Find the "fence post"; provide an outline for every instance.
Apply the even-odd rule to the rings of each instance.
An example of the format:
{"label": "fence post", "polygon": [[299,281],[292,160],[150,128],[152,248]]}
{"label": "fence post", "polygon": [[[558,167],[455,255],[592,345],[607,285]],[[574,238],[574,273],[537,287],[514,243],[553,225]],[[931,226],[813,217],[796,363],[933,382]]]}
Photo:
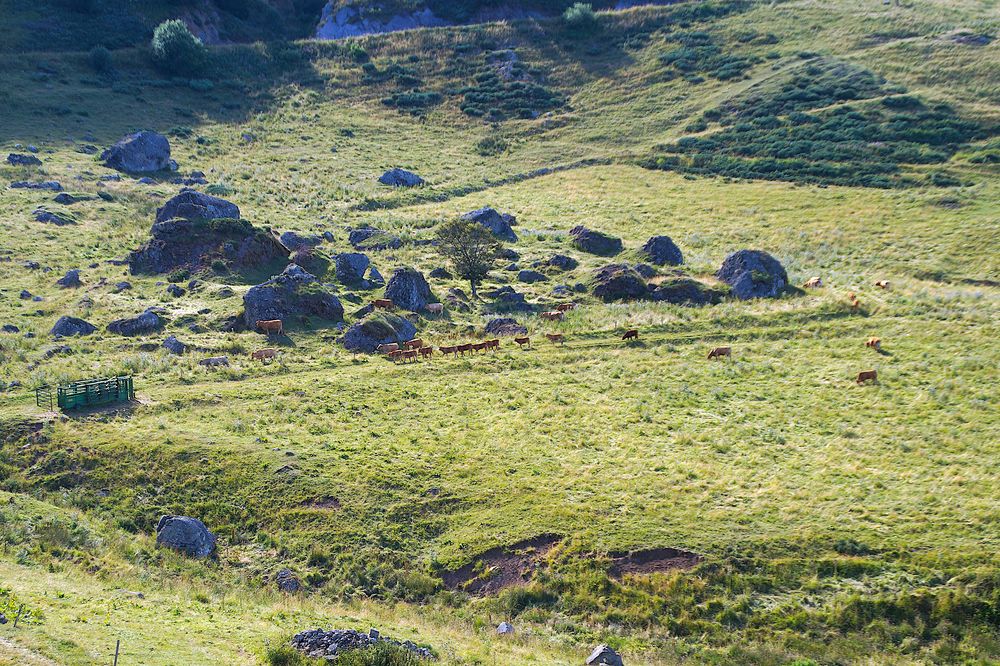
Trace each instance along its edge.
{"label": "fence post", "polygon": [[117,666],[120,646],[120,639],[116,639],[116,645],[114,658],[114,662],[113,666]]}
{"label": "fence post", "polygon": [[13,628],[16,629],[23,610],[24,604],[22,603],[19,607],[13,624]]}

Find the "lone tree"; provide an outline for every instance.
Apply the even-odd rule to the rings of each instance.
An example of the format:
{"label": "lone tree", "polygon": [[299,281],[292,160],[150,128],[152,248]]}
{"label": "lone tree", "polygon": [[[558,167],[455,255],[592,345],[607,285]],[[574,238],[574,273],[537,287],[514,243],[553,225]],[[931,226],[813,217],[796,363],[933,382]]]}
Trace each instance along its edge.
{"label": "lone tree", "polygon": [[200,39],[193,35],[185,23],[177,19],[164,21],[155,29],[151,45],[153,60],[163,70],[173,74],[186,75],[197,73],[203,69],[208,59],[207,49]]}
{"label": "lone tree", "polygon": [[450,262],[457,275],[469,281],[473,297],[478,298],[477,286],[495,266],[503,245],[490,231],[480,224],[460,219],[441,224],[436,230],[437,248],[441,255]]}

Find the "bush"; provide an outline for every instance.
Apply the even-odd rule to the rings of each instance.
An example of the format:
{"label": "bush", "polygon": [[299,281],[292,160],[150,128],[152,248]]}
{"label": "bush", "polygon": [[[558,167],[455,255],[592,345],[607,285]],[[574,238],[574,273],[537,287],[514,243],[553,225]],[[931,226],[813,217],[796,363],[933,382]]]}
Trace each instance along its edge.
{"label": "bush", "polygon": [[591,4],[578,2],[566,9],[563,15],[563,20],[573,33],[584,34],[592,32],[599,26],[599,22]]}
{"label": "bush", "polygon": [[88,55],[88,61],[91,67],[98,73],[105,73],[110,72],[113,68],[113,62],[111,52],[103,46],[98,45],[92,48]]}
{"label": "bush", "polygon": [[183,22],[179,20],[169,20],[162,23],[155,29],[152,41],[152,52],[155,63],[165,71],[181,75],[196,73],[203,69],[207,62],[207,50],[201,40],[194,36]]}

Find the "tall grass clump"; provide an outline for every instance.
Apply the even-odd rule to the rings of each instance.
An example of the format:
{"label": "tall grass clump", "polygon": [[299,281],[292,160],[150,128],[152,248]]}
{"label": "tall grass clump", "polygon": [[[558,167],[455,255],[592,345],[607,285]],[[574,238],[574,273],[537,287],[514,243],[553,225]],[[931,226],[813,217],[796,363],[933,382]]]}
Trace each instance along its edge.
{"label": "tall grass clump", "polygon": [[183,75],[196,73],[203,69],[207,62],[208,56],[207,49],[200,39],[193,35],[185,24],[179,20],[169,20],[163,22],[155,29],[151,45],[154,62],[163,70],[169,73]]}
{"label": "tall grass clump", "polygon": [[572,33],[579,35],[589,34],[593,32],[598,28],[599,24],[598,18],[591,4],[578,2],[567,8],[563,14],[563,21]]}

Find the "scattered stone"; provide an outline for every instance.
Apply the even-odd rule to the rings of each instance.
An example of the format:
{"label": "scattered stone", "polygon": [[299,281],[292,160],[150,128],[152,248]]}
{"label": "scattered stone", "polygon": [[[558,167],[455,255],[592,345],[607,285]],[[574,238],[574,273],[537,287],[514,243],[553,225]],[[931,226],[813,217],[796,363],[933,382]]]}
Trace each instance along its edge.
{"label": "scattered stone", "polygon": [[346,285],[361,285],[364,281],[364,276],[370,265],[370,260],[365,254],[359,253],[342,253],[335,256],[336,277],[339,282]]}
{"label": "scattered stone", "polygon": [[601,256],[614,256],[621,252],[623,248],[621,239],[579,225],[571,229],[569,233],[572,239],[573,245],[582,251]]}
{"label": "scattered stone", "polygon": [[723,293],[693,279],[687,278],[673,278],[662,282],[654,287],[649,296],[654,301],[667,302],[680,305],[698,305],[715,304],[721,301]]}
{"label": "scattered stone", "polygon": [[350,244],[357,250],[376,250],[397,249],[402,246],[402,240],[398,237],[376,228],[368,226],[363,226],[350,231],[348,238]]}
{"label": "scattered stone", "polygon": [[169,335],[161,345],[170,353],[176,355],[183,355],[187,349],[187,345],[177,339],[174,335]]}
{"label": "scattered stone", "polygon": [[633,267],[643,278],[649,279],[657,275],[657,270],[647,264],[638,264]]}
{"label": "scattered stone", "polygon": [[773,298],[779,296],[788,285],[788,276],[783,266],[777,260],[767,253],[759,250],[741,250],[728,255],[716,275],[719,279],[732,287],[733,295],[742,300],[757,298]]}
{"label": "scattered stone", "polygon": [[388,313],[372,315],[348,328],[341,341],[345,348],[352,351],[368,353],[374,352],[380,344],[402,343],[415,337],[417,330],[413,323],[402,317]]}
{"label": "scattered stone", "polygon": [[432,651],[408,641],[401,642],[383,637],[377,632],[364,633],[354,630],[337,630],[325,631],[321,629],[303,631],[293,637],[291,643],[294,648],[310,658],[325,659],[329,662],[334,662],[339,655],[356,650],[361,650],[373,647],[377,643],[387,643],[401,648],[422,659],[435,659]]}
{"label": "scattered stone", "polygon": [[489,335],[506,336],[522,335],[527,334],[527,328],[512,318],[494,318],[486,324],[484,331]]}
{"label": "scattered stone", "polygon": [[216,219],[240,219],[240,211],[237,205],[223,199],[189,189],[184,189],[156,211],[155,222],[161,222],[173,219],[183,219],[193,221],[200,221]]}
{"label": "scattered stone", "polygon": [[56,322],[50,331],[50,335],[63,337],[78,336],[86,336],[96,331],[96,327],[83,319],[69,316],[62,316]]}
{"label": "scattered stone", "polygon": [[513,262],[504,267],[503,270],[507,272],[516,272],[520,270],[519,263]]}
{"label": "scattered stone", "polygon": [[27,290],[22,290],[19,295],[20,300],[28,300],[32,298],[32,294]]}
{"label": "scattered stone", "polygon": [[499,258],[510,261],[518,261],[520,258],[520,254],[512,248],[504,248],[498,254]]}
{"label": "scattered stone", "polygon": [[623,666],[623,661],[616,651],[606,645],[602,644],[596,647],[586,661],[586,666]]}
{"label": "scattered stone", "polygon": [[499,311],[506,312],[525,311],[532,311],[532,306],[526,302],[525,296],[509,286],[505,286],[500,288],[486,293],[486,296],[494,300],[494,307]]}
{"label": "scattered stone", "polygon": [[99,177],[99,182],[120,182],[122,179],[120,174],[107,174]]}
{"label": "scattered stone", "polygon": [[209,367],[229,367],[230,364],[227,356],[221,356],[219,357],[212,357],[204,359],[198,362],[199,365]]}
{"label": "scattered stone", "polygon": [[335,237],[333,233],[329,231],[324,231],[322,234],[323,239],[328,242],[331,243],[335,242]]}
{"label": "scattered stone", "polygon": [[610,264],[596,271],[594,275],[593,294],[606,302],[638,299],[644,297],[647,292],[646,283],[640,274],[626,264]]}
{"label": "scattered stone", "polygon": [[526,283],[535,283],[549,280],[549,278],[544,274],[538,271],[527,269],[518,271],[518,281]]}
{"label": "scattered stone", "polygon": [[126,290],[132,289],[132,284],[127,281],[120,281],[113,286],[112,293],[119,293]]}
{"label": "scattered stone", "polygon": [[427,303],[433,300],[430,288],[422,273],[412,268],[405,267],[396,270],[390,278],[385,289],[385,298],[390,299],[398,307],[415,312],[426,310]]}
{"label": "scattered stone", "polygon": [[74,288],[82,286],[79,269],[71,269],[66,272],[64,276],[56,281],[57,285],[64,288]]}
{"label": "scattered stone", "polygon": [[38,147],[32,144],[27,144],[26,149],[31,153],[38,153],[39,151]]}
{"label": "scattered stone", "polygon": [[146,173],[177,169],[177,163],[170,158],[170,145],[166,137],[153,131],[144,130],[127,135],[101,154],[100,159],[107,167],[120,171],[130,173]]}
{"label": "scattered stone", "polygon": [[666,265],[679,265],[683,263],[683,256],[679,248],[669,236],[662,235],[651,237],[643,246],[642,251],[651,263],[659,266]]}
{"label": "scattered stone", "polygon": [[76,224],[76,220],[74,216],[68,212],[52,211],[44,207],[38,207],[32,213],[35,220],[39,222],[54,224],[58,226],[72,225]]}
{"label": "scattered stone", "polygon": [[287,322],[294,317],[307,316],[335,322],[343,321],[344,309],[339,299],[319,282],[317,278],[296,264],[289,264],[282,273],[261,284],[252,287],[244,296],[244,321],[247,327],[254,327],[258,320],[282,320]]}
{"label": "scattered stone", "polygon": [[176,298],[182,297],[186,294],[186,290],[178,285],[174,284],[167,285],[166,291],[168,294]]}
{"label": "scattered stone", "polygon": [[53,201],[62,205],[70,205],[82,201],[91,200],[90,196],[83,194],[74,194],[67,192],[61,192],[54,197]]}
{"label": "scattered stone", "polygon": [[315,235],[302,235],[293,231],[286,231],[279,236],[280,243],[293,252],[303,249],[316,247],[322,243],[322,239]]}
{"label": "scattered stone", "polygon": [[384,278],[373,264],[370,268],[368,275],[368,280],[371,284],[380,286],[385,284]]}
{"label": "scattered stone", "polygon": [[575,270],[579,265],[579,262],[574,258],[567,255],[559,254],[555,254],[545,262],[548,265],[563,271]]}
{"label": "scattered stone", "polygon": [[379,182],[385,185],[396,187],[410,187],[419,186],[425,184],[424,180],[414,173],[400,168],[394,168],[387,171],[379,178]]}
{"label": "scattered stone", "polygon": [[479,224],[490,230],[492,234],[498,238],[507,242],[517,242],[518,238],[512,229],[508,219],[506,219],[497,211],[489,206],[468,212],[462,215],[462,219]]}
{"label": "scattered stone", "polygon": [[163,326],[163,320],[151,309],[147,309],[146,311],[133,317],[119,319],[110,323],[107,328],[110,332],[120,335],[131,336],[147,334],[160,330]]}
{"label": "scattered stone", "polygon": [[99,191],[97,194],[98,197],[104,201],[109,202],[113,202],[114,198],[111,194],[105,191]]}
{"label": "scattered stone", "polygon": [[179,551],[189,556],[197,558],[205,558],[215,554],[217,537],[209,531],[202,521],[184,516],[172,516],[164,515],[159,520],[156,530],[157,534],[156,538],[157,544]]}
{"label": "scattered stone", "polygon": [[10,188],[19,189],[50,190],[51,191],[59,192],[63,190],[62,185],[56,181],[43,181],[39,182],[25,181],[15,181],[10,184]]}
{"label": "scattered stone", "polygon": [[41,267],[38,261],[29,260],[22,263],[22,265],[26,268],[30,270],[37,270]]}
{"label": "scattered stone", "polygon": [[155,180],[149,177],[142,177],[137,180],[137,183],[145,185],[150,185],[155,184]]}
{"label": "scattered stone", "polygon": [[72,353],[72,348],[67,345],[58,345],[48,349],[43,352],[42,357],[44,359],[49,359],[56,355]]}
{"label": "scattered stone", "polygon": [[452,274],[448,270],[442,267],[439,267],[434,269],[429,273],[429,277],[436,279],[452,279]]}
{"label": "scattered stone", "polygon": [[12,166],[39,166],[43,163],[38,158],[31,155],[27,155],[14,153],[10,153],[5,160]]}
{"label": "scattered stone", "polygon": [[514,628],[512,624],[508,622],[502,622],[497,626],[496,633],[499,635],[511,635],[515,632]]}
{"label": "scattered stone", "polygon": [[302,588],[302,584],[299,578],[289,568],[284,568],[277,572],[275,579],[276,584],[279,590],[286,593],[293,594],[299,592]]}
{"label": "scattered stone", "polygon": [[4,324],[0,329],[4,333],[19,333],[20,329],[16,325],[10,324]]}

